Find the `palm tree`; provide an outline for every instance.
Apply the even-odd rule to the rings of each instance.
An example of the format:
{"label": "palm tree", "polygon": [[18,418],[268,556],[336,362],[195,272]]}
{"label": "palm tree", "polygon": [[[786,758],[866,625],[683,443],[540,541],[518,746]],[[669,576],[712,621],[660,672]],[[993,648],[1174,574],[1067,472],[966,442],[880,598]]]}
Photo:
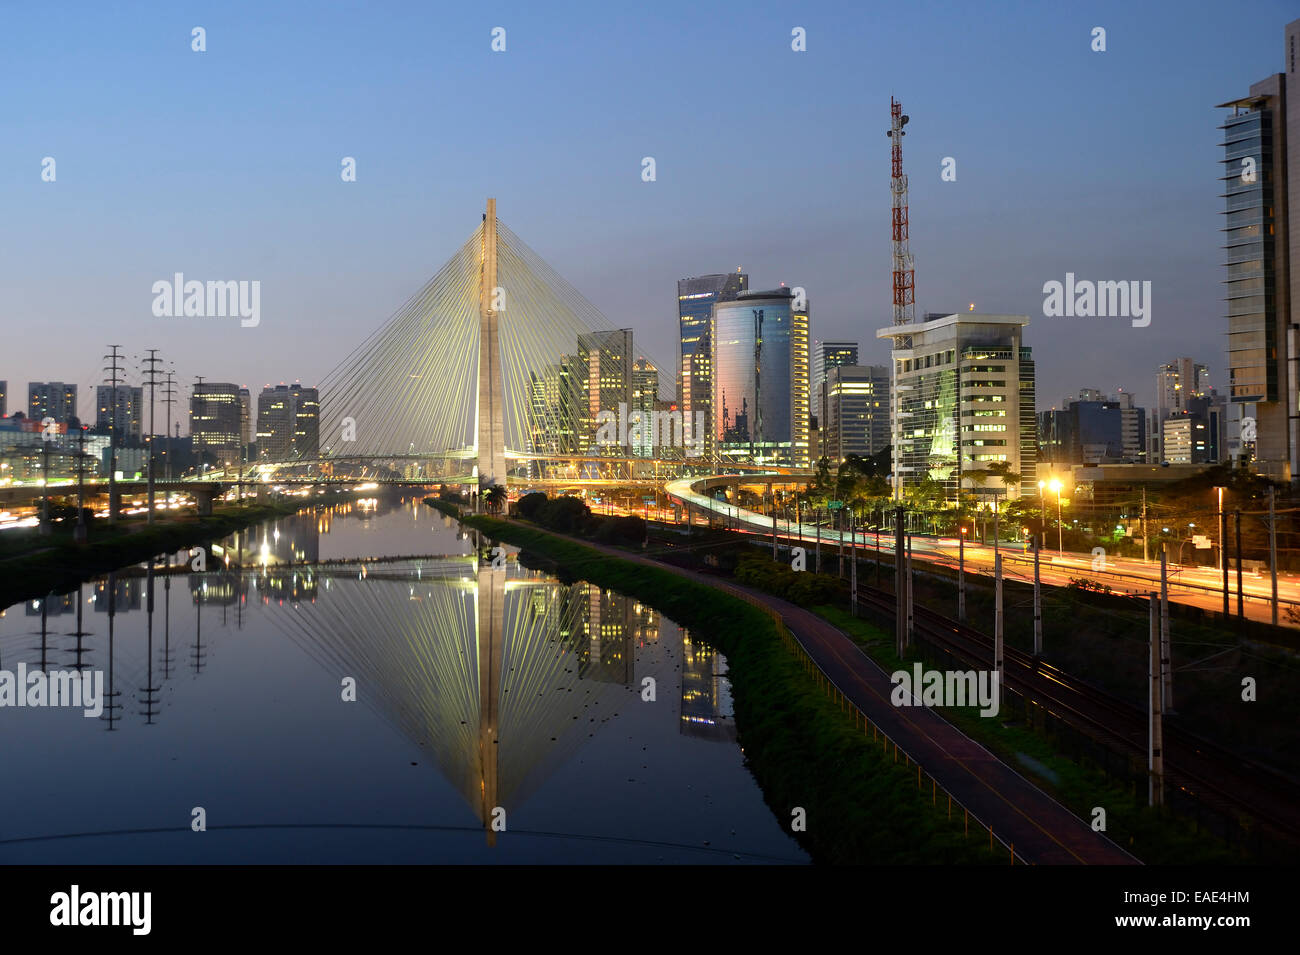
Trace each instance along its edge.
{"label": "palm tree", "polygon": [[496,512],[500,512],[507,498],[507,492],[505,487],[495,483],[484,492],[484,498],[490,510]]}

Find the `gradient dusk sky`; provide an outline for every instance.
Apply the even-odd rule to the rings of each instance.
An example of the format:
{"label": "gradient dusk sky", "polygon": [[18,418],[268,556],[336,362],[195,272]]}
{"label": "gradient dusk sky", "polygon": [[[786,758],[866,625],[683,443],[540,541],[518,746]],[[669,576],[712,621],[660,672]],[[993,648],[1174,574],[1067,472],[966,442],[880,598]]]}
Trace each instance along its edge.
{"label": "gradient dusk sky", "polygon": [[[1221,283],[1218,104],[1283,68],[1283,24],[1299,15],[1295,2],[907,3],[167,3],[4,4],[0,9],[0,219],[0,378],[9,380],[11,411],[24,407],[28,379],[99,383],[106,343],[120,343],[128,356],[156,346],[187,385],[195,375],[252,386],[296,380],[313,385],[435,273],[478,225],[486,196],[496,196],[500,218],[654,359],[676,359],[676,279],[744,267],[755,289],[785,283],[808,289],[815,339],[859,338],[864,364],[888,360],[874,330],[890,323],[889,99],[897,95],[911,119],[904,145],[919,312],[949,310],[1028,314],[1042,410],[1084,387],[1131,390],[1149,407],[1157,364],[1183,354],[1209,364],[1212,384],[1224,391],[1225,310]],[[261,281],[261,325],[242,329],[237,319],[154,318],[151,285],[179,271],[188,278]],[[1043,317],[1043,284],[1070,272],[1083,279],[1152,281],[1152,324],[1140,329],[1121,319]],[[357,182],[340,180],[342,157],[356,157]],[[1107,52],[1090,50],[1092,27],[1107,29]],[[491,52],[491,29],[507,29],[507,52]],[[940,181],[941,160],[957,159],[957,181]],[[643,156],[656,158],[657,181],[641,181]],[[192,27],[205,28],[207,52],[191,51]],[[807,52],[791,51],[793,27],[807,30]],[[56,159],[57,181],[41,181],[42,157]]]}

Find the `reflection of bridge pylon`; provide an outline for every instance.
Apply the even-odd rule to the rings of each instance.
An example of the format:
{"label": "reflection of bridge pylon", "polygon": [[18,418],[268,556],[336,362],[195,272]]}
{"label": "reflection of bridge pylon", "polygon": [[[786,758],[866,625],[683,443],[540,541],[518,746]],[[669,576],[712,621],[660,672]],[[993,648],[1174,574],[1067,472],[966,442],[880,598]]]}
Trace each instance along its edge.
{"label": "reflection of bridge pylon", "polygon": [[479,698],[479,753],[481,796],[480,816],[486,824],[488,844],[495,845],[495,832],[491,824],[498,797],[498,739],[501,669],[504,652],[505,592],[505,569],[480,568],[478,572],[476,608]]}
{"label": "reflection of bridge pylon", "polygon": [[[500,571],[471,557],[451,560],[402,575],[394,564],[382,575],[332,577],[313,602],[265,606],[287,634],[332,674],[357,678],[357,699],[426,751],[485,828],[489,845],[494,844],[493,811],[499,805],[509,816],[598,730],[591,715],[615,712],[631,691],[631,669],[612,660],[588,667],[590,588],[585,582],[569,585],[534,574],[511,561]],[[631,633],[623,638],[630,661]]]}

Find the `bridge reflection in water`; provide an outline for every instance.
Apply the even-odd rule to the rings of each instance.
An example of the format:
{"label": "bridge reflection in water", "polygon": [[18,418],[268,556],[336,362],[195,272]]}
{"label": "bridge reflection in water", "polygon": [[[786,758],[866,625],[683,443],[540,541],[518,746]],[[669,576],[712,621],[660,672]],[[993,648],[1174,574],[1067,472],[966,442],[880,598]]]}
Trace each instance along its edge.
{"label": "bridge reflection in water", "polygon": [[[508,816],[625,707],[645,705],[637,669],[637,652],[660,641],[660,615],[637,601],[584,582],[566,584],[509,560],[494,567],[490,556],[324,570],[315,584],[313,602],[270,603],[281,628],[328,671],[356,679],[358,700],[427,751],[484,825],[489,845],[495,844],[494,812],[499,806]],[[682,734],[726,742],[736,740],[729,688],[721,656],[682,633],[681,687],[656,686],[657,702],[675,706]]]}
{"label": "bridge reflection in water", "polygon": [[[178,662],[191,680],[204,678],[204,662],[253,613],[261,614],[331,674],[357,680],[357,699],[426,752],[476,815],[494,846],[493,809],[512,813],[627,707],[642,706],[642,677],[655,674],[656,704],[673,706],[681,735],[731,743],[736,737],[724,659],[683,630],[679,647],[676,626],[634,599],[583,582],[565,583],[509,560],[495,568],[486,547],[480,553],[413,560],[225,566],[173,582],[189,565],[173,554],[171,568],[128,568],[63,595],[25,603],[21,612],[37,626],[0,639],[0,658],[10,667],[20,658],[42,666],[88,665],[104,669],[109,697],[101,720],[86,723],[112,729],[164,720],[172,700],[159,698],[163,685],[183,694],[191,682],[170,680]],[[145,639],[114,640],[116,618],[144,614]],[[282,554],[313,546],[285,535]],[[233,544],[231,552],[261,555],[260,538],[255,545]]]}

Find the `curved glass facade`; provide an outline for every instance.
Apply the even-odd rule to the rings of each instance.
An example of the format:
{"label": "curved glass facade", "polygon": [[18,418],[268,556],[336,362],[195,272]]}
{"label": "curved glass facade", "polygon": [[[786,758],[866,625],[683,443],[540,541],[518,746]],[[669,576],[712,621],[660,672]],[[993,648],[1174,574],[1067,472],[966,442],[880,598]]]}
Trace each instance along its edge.
{"label": "curved glass facade", "polygon": [[794,315],[791,289],[780,289],[765,293],[743,293],[736,301],[715,304],[712,321],[714,353],[713,382],[713,433],[722,450],[747,453],[757,460],[790,459],[793,454],[795,412],[792,391],[794,376]]}

